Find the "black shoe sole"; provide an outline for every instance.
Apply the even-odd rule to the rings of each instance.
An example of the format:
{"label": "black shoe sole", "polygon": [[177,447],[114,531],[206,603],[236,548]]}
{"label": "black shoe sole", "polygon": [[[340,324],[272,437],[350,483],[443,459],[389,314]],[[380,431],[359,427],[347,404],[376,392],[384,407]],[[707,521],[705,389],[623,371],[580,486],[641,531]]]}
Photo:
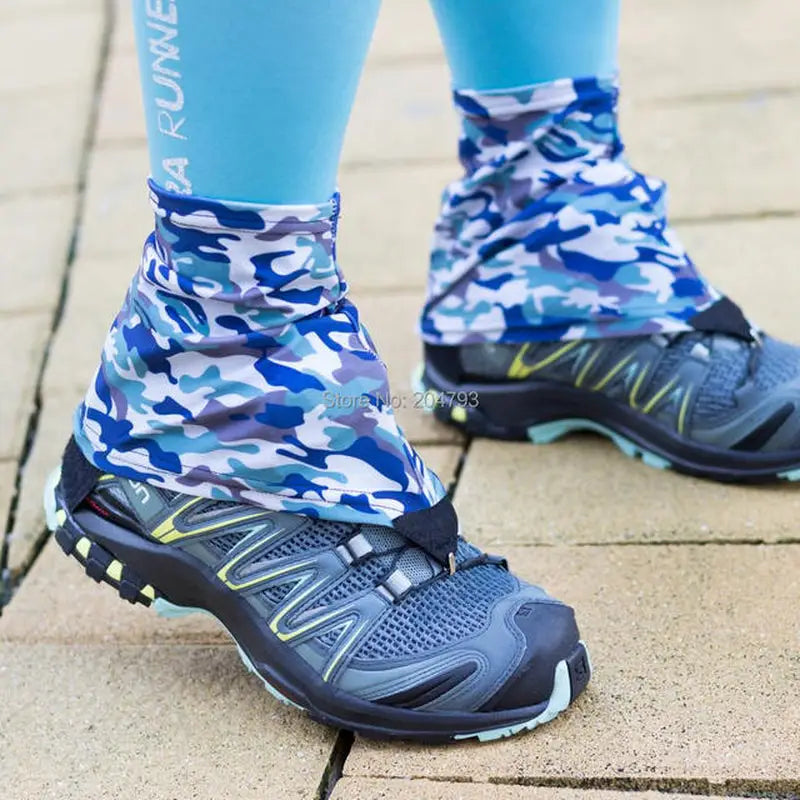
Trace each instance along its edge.
{"label": "black shoe sole", "polygon": [[108,584],[129,602],[155,606],[166,617],[201,609],[215,616],[234,639],[244,662],[276,697],[301,709],[321,723],[349,730],[370,738],[413,740],[433,744],[474,738],[485,742],[529,730],[553,719],[583,691],[592,673],[588,653],[583,643],[578,641],[572,651],[556,666],[553,691],[548,702],[511,711],[476,713],[430,712],[410,710],[367,702],[331,687],[272,633],[264,620],[249,605],[219,581],[213,571],[197,559],[177,549],[154,543],[85,509],[69,513],[50,484],[45,497],[48,522],[62,551],[78,560],[92,579]]}
{"label": "black shoe sole", "polygon": [[[780,453],[752,452],[715,447],[695,442],[668,429],[643,413],[597,393],[554,382],[540,381],[506,381],[494,383],[454,383],[427,363],[422,373],[419,390],[430,393],[431,403],[421,402],[439,420],[474,436],[508,440],[529,440],[537,444],[550,443],[573,431],[593,431],[610,438],[626,456],[641,458],[644,463],[657,468],[671,468],[682,473],[724,482],[762,483],[780,480],[800,481],[800,450]],[[450,398],[469,398],[471,402],[464,405],[455,404]]]}

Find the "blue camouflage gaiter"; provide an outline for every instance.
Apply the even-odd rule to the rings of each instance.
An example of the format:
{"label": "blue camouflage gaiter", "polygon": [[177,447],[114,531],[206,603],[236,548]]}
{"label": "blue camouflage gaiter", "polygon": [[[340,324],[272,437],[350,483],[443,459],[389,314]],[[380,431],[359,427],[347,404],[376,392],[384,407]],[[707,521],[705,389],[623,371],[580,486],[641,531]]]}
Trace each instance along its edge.
{"label": "blue camouflage gaiter", "polygon": [[443,486],[406,440],[392,412],[386,371],[353,305],[345,298],[346,286],[336,263],[335,246],[338,198],[319,206],[263,206],[215,201],[167,193],[150,184],[156,229],[145,242],[141,264],[106,341],[99,370],[75,419],[75,436],[86,457],[100,469],[188,494],[245,501],[269,508],[336,520],[387,524],[405,513],[428,509],[446,495]]}
{"label": "blue camouflage gaiter", "polygon": [[666,219],[665,183],[632,170],[625,158],[617,126],[617,88],[615,80],[569,79],[500,92],[455,91],[454,98],[463,121],[459,155],[466,175],[447,187],[434,233],[427,301],[421,320],[422,337],[429,343],[452,345],[485,342],[549,341],[685,331],[691,317],[709,307],[720,295],[702,279]]}

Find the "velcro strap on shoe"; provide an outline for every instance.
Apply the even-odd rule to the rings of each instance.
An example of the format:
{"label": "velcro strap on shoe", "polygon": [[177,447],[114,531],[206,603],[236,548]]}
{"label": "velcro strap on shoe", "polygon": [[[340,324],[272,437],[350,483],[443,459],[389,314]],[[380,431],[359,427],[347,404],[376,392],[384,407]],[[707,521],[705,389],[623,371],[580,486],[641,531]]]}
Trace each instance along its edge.
{"label": "velcro strap on shoe", "polygon": [[694,329],[701,332],[726,334],[751,343],[756,340],[753,327],[737,304],[726,297],[722,297],[703,311],[691,317],[688,322]]}
{"label": "velcro strap on shoe", "polygon": [[72,435],[66,446],[62,460],[60,484],[63,499],[67,508],[71,513],[85,499],[95,486],[102,472],[89,462],[83,454]]}
{"label": "velcro strap on shoe", "polygon": [[448,498],[443,498],[432,507],[404,514],[393,521],[394,529],[429,554],[441,564],[447,564],[449,555],[457,552],[459,525],[455,510]]}

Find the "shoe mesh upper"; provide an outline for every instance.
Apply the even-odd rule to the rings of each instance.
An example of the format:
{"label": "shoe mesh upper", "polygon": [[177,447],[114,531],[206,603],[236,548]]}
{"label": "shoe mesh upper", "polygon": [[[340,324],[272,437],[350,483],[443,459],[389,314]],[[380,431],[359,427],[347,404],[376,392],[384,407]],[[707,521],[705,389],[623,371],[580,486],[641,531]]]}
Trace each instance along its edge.
{"label": "shoe mesh upper", "polygon": [[750,351],[747,346],[743,345],[739,348],[712,353],[708,375],[699,391],[693,412],[696,417],[709,418],[736,407],[734,392],[746,381]]}
{"label": "shoe mesh upper", "polygon": [[369,588],[374,587],[379,578],[388,571],[395,557],[390,555],[370,559],[352,567],[341,580],[315,602],[315,606],[324,607],[344,600]]}
{"label": "shoe mesh upper", "polygon": [[348,534],[356,530],[356,525],[309,518],[308,523],[288,537],[277,542],[275,546],[262,553],[257,560],[252,562],[253,566],[266,562],[297,555],[303,553],[309,553],[316,552],[333,547]]}
{"label": "shoe mesh upper", "polygon": [[765,337],[753,380],[760,390],[767,391],[782,383],[795,379],[800,373],[800,347]]}
{"label": "shoe mesh upper", "polygon": [[486,564],[459,571],[412,592],[387,614],[354,654],[355,659],[374,661],[417,655],[455,642],[475,634],[484,629],[489,620],[489,613],[495,602],[515,590],[518,584],[513,576],[498,566]]}
{"label": "shoe mesh upper", "polygon": [[206,541],[205,544],[212,547],[218,555],[225,555],[249,533],[247,530],[243,530],[215,537]]}

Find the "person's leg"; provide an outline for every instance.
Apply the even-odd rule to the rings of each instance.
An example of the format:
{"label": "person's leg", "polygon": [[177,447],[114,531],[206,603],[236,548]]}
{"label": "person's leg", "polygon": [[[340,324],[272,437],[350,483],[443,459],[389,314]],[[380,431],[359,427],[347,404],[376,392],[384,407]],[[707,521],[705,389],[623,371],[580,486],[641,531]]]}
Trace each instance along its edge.
{"label": "person's leg", "polygon": [[450,67],[454,88],[482,91],[523,86],[550,81],[567,76],[612,75],[617,71],[617,51],[619,0],[565,0],[559,3],[548,0],[505,0],[501,4],[485,0],[431,0]]}
{"label": "person's leg", "polygon": [[[156,230],[146,242],[141,266],[108,338],[98,375],[76,420],[76,440],[96,466],[154,480],[171,489],[248,497],[268,507],[289,510],[315,509],[321,516],[387,523],[406,512],[425,510],[444,498],[444,489],[404,440],[392,413],[385,373],[350,302],[334,253],[339,197],[331,198],[342,138],[378,8],[378,0],[315,0],[311,15],[307,3],[247,0],[221,13],[219,0],[172,1],[136,0],[134,7],[152,164],[151,198],[156,214]],[[378,399],[369,407],[354,406],[367,391]]]}
{"label": "person's leg", "polygon": [[202,608],[217,616],[233,635],[247,664],[283,696],[326,722],[372,734],[440,741],[465,737],[494,738],[530,728],[562,711],[589,681],[589,664],[570,609],[510,575],[502,561],[483,555],[459,537],[458,520],[444,489],[398,428],[384,366],[350,301],[335,257],[339,197],[330,198],[346,119],[378,5],[375,0],[135,0],[154,175],[150,191],[157,221],[126,299],[108,335],[99,370],[77,414],[58,482],[47,490],[48,519],[62,548],[84,564],[88,575],[116,587],[122,597],[173,613]]}
{"label": "person's leg", "polygon": [[335,188],[339,155],[358,81],[381,0],[315,0],[312,14],[305,3],[239,0],[220,14],[218,0],[151,0],[133,3],[153,180],[168,190],[222,199],[275,204],[327,203]]}
{"label": "person's leg", "polygon": [[462,393],[480,387],[480,399],[465,408],[436,410],[437,415],[474,433],[547,442],[577,427],[606,431],[627,455],[642,454],[646,462],[722,479],[800,477],[800,352],[768,340],[762,348],[740,309],[703,280],[667,220],[664,183],[630,168],[617,125],[616,57],[618,0],[509,0],[432,0],[454,75],[456,105],[462,117],[460,155],[466,174],[448,187],[434,236],[428,298],[421,320],[427,360],[422,384],[433,390]]}

